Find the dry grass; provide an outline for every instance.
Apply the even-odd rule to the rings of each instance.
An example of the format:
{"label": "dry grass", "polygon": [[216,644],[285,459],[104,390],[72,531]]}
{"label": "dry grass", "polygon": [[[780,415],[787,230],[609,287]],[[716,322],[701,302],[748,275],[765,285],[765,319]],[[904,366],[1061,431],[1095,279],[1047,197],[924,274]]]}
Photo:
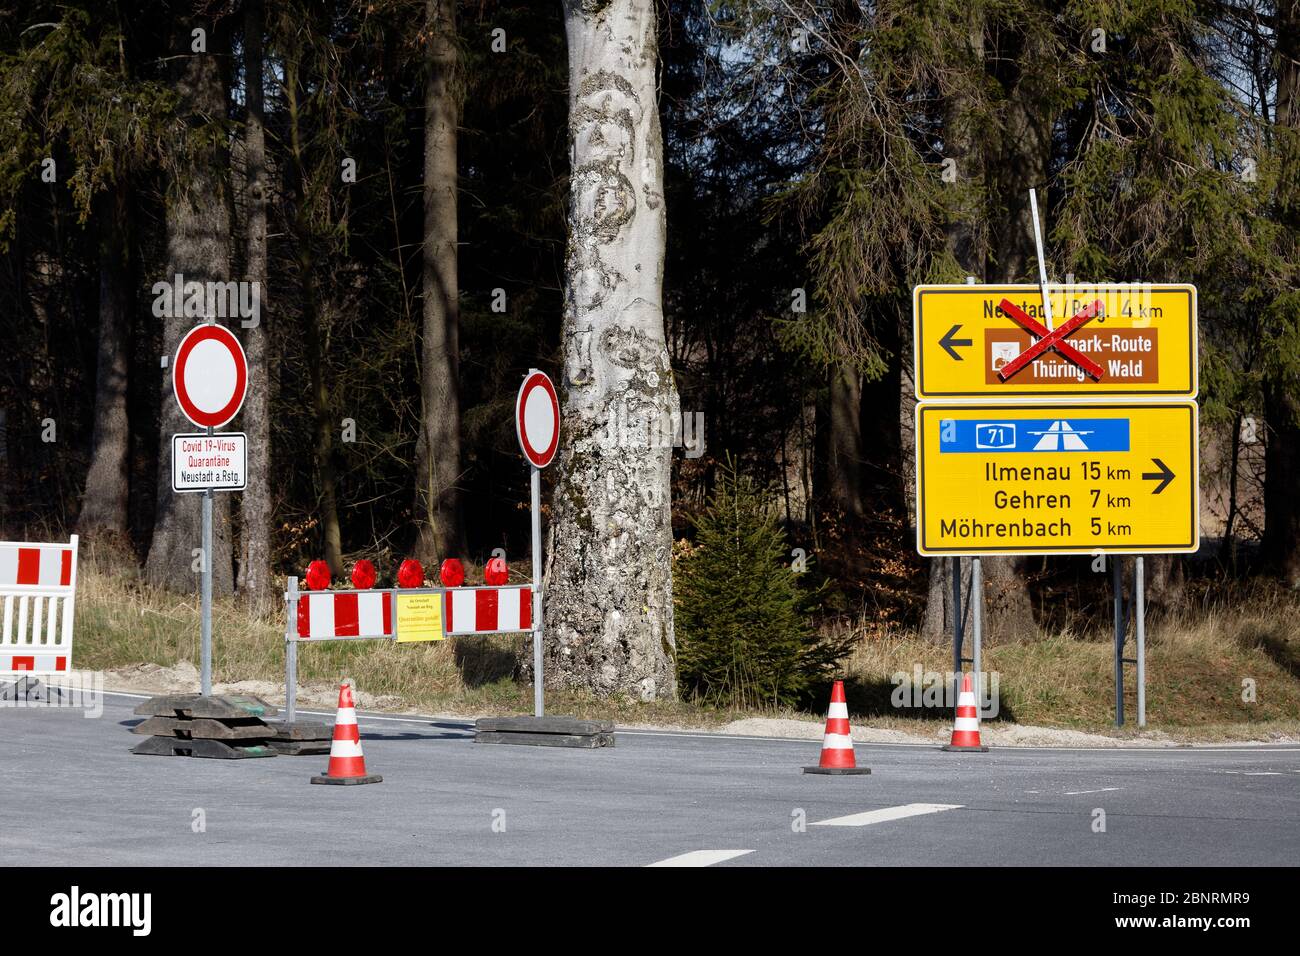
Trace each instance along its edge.
{"label": "dry grass", "polygon": [[[1258,724],[1294,734],[1300,723],[1300,599],[1279,589],[1255,588],[1232,610],[1224,603],[1151,622],[1147,637],[1147,723],[1163,729],[1204,728],[1209,733]],[[999,673],[1002,718],[1026,724],[1100,730],[1114,723],[1113,645],[1109,633],[1079,635],[1066,632],[1031,641],[985,646],[984,670]],[[858,687],[864,712],[880,709],[882,689],[892,690],[891,675],[914,670],[950,672],[951,645],[937,646],[900,633],[872,634],[870,626],[861,626],[862,637],[845,670]],[[1136,677],[1133,665],[1125,666],[1126,719],[1136,719]],[[1255,702],[1242,701],[1246,680],[1254,682]],[[1133,658],[1137,652],[1131,637],[1124,655]]]}
{"label": "dry grass", "polygon": [[[359,689],[375,696],[400,697],[403,709],[468,714],[502,714],[532,712],[532,686],[515,681],[516,661],[527,640],[521,635],[484,638],[453,638],[437,643],[400,645],[384,640],[299,644],[298,669],[299,685],[351,678]],[[144,662],[168,666],[184,661],[199,663],[199,598],[149,588],[136,572],[122,573],[120,563],[88,554],[82,558],[79,573],[75,663],[78,669],[110,670]],[[214,599],[214,684],[258,680],[284,682],[284,616],[256,618],[237,600]],[[629,700],[598,700],[582,693],[547,690],[547,708],[579,716],[606,716],[625,722],[713,724],[724,722],[729,716],[680,702],[645,704]]]}
{"label": "dry grass", "polygon": [[[1242,596],[1234,610],[1222,604],[1154,624],[1148,629],[1148,725],[1177,735],[1190,730],[1204,740],[1300,733],[1300,604],[1295,595],[1264,587]],[[299,683],[349,678],[370,695],[400,697],[404,709],[443,713],[492,714],[530,712],[532,688],[515,680],[517,656],[525,646],[523,637],[452,639],[434,644],[398,645],[388,641],[334,642],[300,648]],[[85,554],[80,570],[76,664],[81,669],[109,670],[147,661],[167,666],[182,661],[199,662],[198,599],[150,589],[119,563]],[[1021,723],[1109,732],[1113,723],[1113,660],[1108,635],[1060,633],[1029,642],[991,645],[985,648],[985,669],[999,672],[1002,719]],[[897,711],[889,702],[895,672],[951,670],[951,646],[931,645],[908,633],[864,623],[854,628],[860,641],[845,665],[852,712],[875,726],[927,734],[948,722],[946,713]],[[238,602],[218,599],[214,609],[214,681],[283,680],[283,614],[255,619]],[[583,716],[604,716],[626,723],[711,727],[742,716],[820,716],[825,691],[819,690],[807,713],[738,713],[704,707],[690,701],[644,704],[626,699],[598,700],[576,692],[548,691],[548,709]],[[1127,667],[1127,712],[1136,717],[1133,667]],[[1256,703],[1242,702],[1244,679],[1255,681]]]}

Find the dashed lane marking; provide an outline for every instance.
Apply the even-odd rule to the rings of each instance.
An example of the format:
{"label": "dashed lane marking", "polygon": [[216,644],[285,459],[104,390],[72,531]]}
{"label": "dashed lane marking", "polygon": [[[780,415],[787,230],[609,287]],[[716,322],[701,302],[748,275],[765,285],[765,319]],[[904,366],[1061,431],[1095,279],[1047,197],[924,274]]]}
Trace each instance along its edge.
{"label": "dashed lane marking", "polygon": [[697,850],[675,856],[649,864],[648,867],[706,867],[754,852],[748,849],[734,850],[718,849],[716,850]]}
{"label": "dashed lane marking", "polygon": [[[1216,770],[1212,772],[1229,775],[1260,776],[1281,776],[1285,774],[1280,771],[1250,771],[1228,770]],[[1300,771],[1290,771],[1293,772],[1300,772]]]}
{"label": "dashed lane marking", "polygon": [[921,803],[913,803],[818,821],[810,824],[816,826],[848,826],[857,827],[961,808],[963,805],[952,805]]}
{"label": "dashed lane marking", "polygon": [[1122,788],[1116,787],[1105,787],[1105,788],[1086,790],[1067,792],[1063,795],[1080,795],[1107,792],[1120,790]]}

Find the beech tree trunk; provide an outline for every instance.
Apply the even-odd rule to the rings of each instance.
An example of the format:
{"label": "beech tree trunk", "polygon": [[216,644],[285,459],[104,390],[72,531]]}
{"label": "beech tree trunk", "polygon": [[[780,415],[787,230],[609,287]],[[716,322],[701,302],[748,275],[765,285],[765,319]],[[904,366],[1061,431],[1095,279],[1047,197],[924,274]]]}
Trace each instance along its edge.
{"label": "beech tree trunk", "polygon": [[267,177],[264,120],[263,55],[264,14],[262,0],[249,0],[245,8],[244,31],[244,55],[247,115],[244,136],[246,232],[245,261],[245,281],[257,283],[262,295],[259,324],[245,330],[243,342],[249,369],[249,390],[242,412],[243,431],[248,435],[246,488],[241,496],[242,550],[238,583],[250,608],[264,611],[272,606],[271,555],[270,410],[272,383],[267,345],[265,287],[267,275]]}
{"label": "beech tree trunk", "polygon": [[[656,16],[653,0],[564,0],[570,72],[571,187],[563,333],[563,406],[545,607],[547,684],[587,688],[601,695],[625,693],[642,700],[674,696],[675,678],[671,559],[670,442],[661,438],[662,424],[680,413],[666,342],[661,296],[666,230],[663,188],[662,138],[656,100]],[[625,429],[608,432],[610,420],[629,423]]]}
{"label": "beech tree trunk", "polygon": [[99,207],[99,321],[94,420],[90,458],[78,521],[78,532],[84,536],[105,536],[121,547],[127,543],[129,486],[128,465],[130,434],[127,405],[129,354],[129,323],[127,319],[129,226],[128,192],[125,183],[118,183]]}
{"label": "beech tree trunk", "polygon": [[426,0],[428,73],[425,88],[423,295],[423,322],[421,360],[422,417],[417,446],[417,477],[415,513],[419,528],[415,554],[430,568],[459,549],[461,524],[458,517],[457,484],[460,479],[460,424],[458,379],[459,311],[458,307],[457,128],[459,121],[459,73],[454,0]]}
{"label": "beech tree trunk", "polygon": [[[231,214],[227,155],[216,145],[184,158],[187,154],[178,141],[174,157],[174,174],[166,198],[167,267],[163,280],[182,273],[185,283],[230,280],[230,232]],[[150,583],[189,592],[197,585],[195,552],[201,547],[201,495],[193,493],[177,494],[171,490],[171,447],[173,434],[199,430],[184,417],[174,397],[170,361],[183,334],[204,318],[168,316],[163,319],[163,354],[169,358],[168,367],[160,369],[160,442],[155,525],[145,570]],[[224,120],[227,115],[227,86],[221,58],[229,53],[225,28],[214,28],[210,22],[180,19],[172,35],[171,50],[175,87],[180,99],[179,122],[196,125]],[[229,593],[233,585],[229,493],[214,495],[214,553],[207,558],[212,562],[214,593]],[[191,29],[199,25],[206,30],[206,53],[193,53]],[[186,131],[178,128],[178,140]]]}

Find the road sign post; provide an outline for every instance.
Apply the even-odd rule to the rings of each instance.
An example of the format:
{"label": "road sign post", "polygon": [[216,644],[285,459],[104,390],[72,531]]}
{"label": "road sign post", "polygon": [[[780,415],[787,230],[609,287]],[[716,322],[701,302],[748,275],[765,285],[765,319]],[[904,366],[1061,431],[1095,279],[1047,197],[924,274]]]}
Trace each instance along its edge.
{"label": "road sign post", "polygon": [[[213,321],[190,330],[181,340],[171,364],[174,395],[183,414],[197,426],[206,429],[202,435],[173,435],[173,491],[201,491],[201,626],[200,671],[201,695],[210,697],[212,688],[212,635],[213,491],[243,487],[243,436],[217,436],[214,430],[230,422],[239,412],[247,393],[248,373],[246,357],[236,335]],[[205,447],[185,450],[185,439],[198,439]],[[237,444],[240,462],[237,471],[231,467]],[[178,461],[177,454],[188,455],[190,459]]]}
{"label": "road sign post", "polygon": [[975,674],[975,687],[977,706],[984,708],[982,660],[982,622],[983,588],[981,558],[975,555],[972,559],[971,598],[973,641],[972,663]]}
{"label": "road sign post", "polygon": [[1122,561],[1118,555],[1112,558],[1114,618],[1114,658],[1116,717],[1116,726],[1122,726],[1124,721],[1123,707],[1124,701],[1123,665],[1124,661],[1123,654],[1126,632],[1124,613]]}
{"label": "road sign post", "polygon": [[541,472],[553,459],[558,447],[560,420],[558,397],[550,378],[539,370],[531,369],[523,382],[517,397],[515,418],[520,446],[530,466],[530,495],[533,591],[533,609],[532,622],[535,718],[545,716],[543,684],[543,569],[541,539]]}
{"label": "road sign post", "polygon": [[[954,670],[962,670],[960,555],[971,554],[975,670],[982,668],[980,553],[1030,554],[1192,552],[1199,547],[1197,297],[1193,285],[1125,283],[1051,285],[1048,280],[1036,191],[1029,190],[1039,285],[978,285],[968,276],[965,285],[924,285],[914,288],[914,383],[916,398],[917,551],[926,556],[953,556]],[[1143,559],[1134,562],[1139,726],[1145,726],[1145,643]],[[1124,610],[1121,565],[1114,557],[1116,721],[1123,724]],[[1057,326],[1053,316],[1071,316]]]}
{"label": "road sign post", "polygon": [[1135,596],[1136,662],[1138,723],[1140,729],[1146,725],[1145,677],[1145,604],[1144,559],[1141,555],[1135,559]]}
{"label": "road sign post", "polygon": [[954,627],[953,661],[954,665],[954,702],[961,691],[961,680],[963,656],[964,633],[961,556],[955,556],[950,559],[952,580],[952,604]]}
{"label": "road sign post", "polygon": [[209,488],[204,491],[202,499],[202,544],[203,563],[201,577],[201,696],[211,696],[212,670],[212,540],[213,491]]}

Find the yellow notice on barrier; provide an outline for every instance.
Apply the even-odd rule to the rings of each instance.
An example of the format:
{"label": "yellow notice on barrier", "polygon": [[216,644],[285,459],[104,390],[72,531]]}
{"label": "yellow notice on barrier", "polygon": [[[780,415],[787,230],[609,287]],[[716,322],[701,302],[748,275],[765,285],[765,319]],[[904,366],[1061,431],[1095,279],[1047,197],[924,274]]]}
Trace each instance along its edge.
{"label": "yellow notice on barrier", "polygon": [[435,641],[445,639],[442,616],[443,593],[402,594],[396,593],[396,639],[398,643]]}

